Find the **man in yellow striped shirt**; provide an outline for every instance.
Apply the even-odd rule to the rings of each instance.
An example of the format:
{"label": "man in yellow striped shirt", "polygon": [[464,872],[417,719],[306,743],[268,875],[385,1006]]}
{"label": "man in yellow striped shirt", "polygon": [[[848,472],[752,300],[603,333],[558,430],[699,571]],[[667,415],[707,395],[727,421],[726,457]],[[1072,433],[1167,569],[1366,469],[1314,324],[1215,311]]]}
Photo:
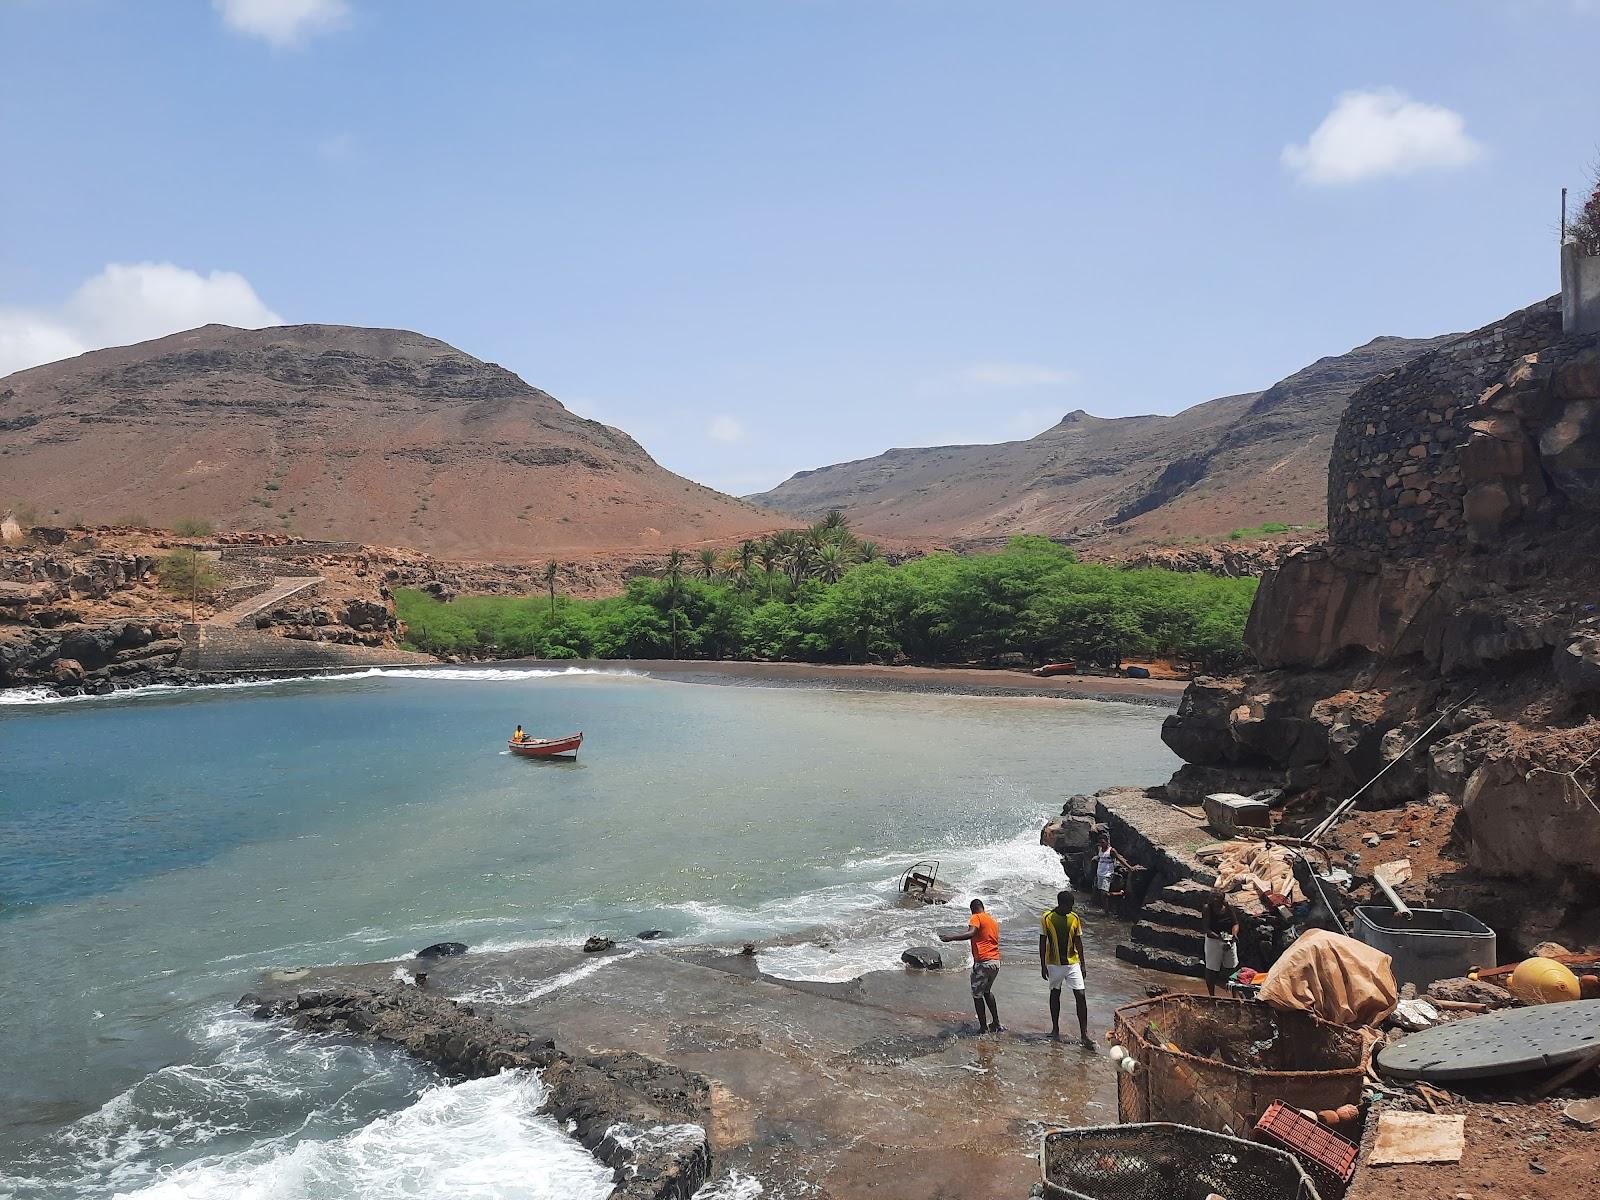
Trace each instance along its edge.
{"label": "man in yellow striped shirt", "polygon": [[1062,987],[1070,986],[1074,992],[1082,1046],[1089,1049],[1095,1048],[1088,1031],[1088,1013],[1084,971],[1085,959],[1081,920],[1075,911],[1075,897],[1070,890],[1059,891],[1057,907],[1042,914],[1039,944],[1041,975],[1050,985],[1049,1004],[1052,1025],[1051,1036],[1060,1040],[1059,1025]]}

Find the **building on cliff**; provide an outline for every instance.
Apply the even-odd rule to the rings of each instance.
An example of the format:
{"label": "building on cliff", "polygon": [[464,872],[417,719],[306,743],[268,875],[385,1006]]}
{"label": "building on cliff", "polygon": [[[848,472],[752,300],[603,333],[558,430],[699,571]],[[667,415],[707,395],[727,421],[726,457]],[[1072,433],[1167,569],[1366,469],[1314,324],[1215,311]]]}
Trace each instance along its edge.
{"label": "building on cliff", "polygon": [[1328,542],[1293,553],[1263,580],[1246,631],[1260,670],[1242,679],[1198,679],[1164,729],[1166,742],[1187,761],[1168,791],[1231,790],[1239,774],[1271,777],[1288,788],[1306,820],[1371,778],[1453,703],[1466,702],[1361,801],[1408,811],[1355,817],[1353,828],[1405,828],[1406,836],[1375,850],[1349,839],[1367,866],[1409,853],[1419,866],[1418,888],[1427,903],[1475,910],[1495,927],[1509,953],[1550,937],[1600,942],[1600,809],[1594,802],[1600,724],[1600,332],[1569,334],[1554,297],[1430,351],[1358,389],[1342,417],[1330,465]]}

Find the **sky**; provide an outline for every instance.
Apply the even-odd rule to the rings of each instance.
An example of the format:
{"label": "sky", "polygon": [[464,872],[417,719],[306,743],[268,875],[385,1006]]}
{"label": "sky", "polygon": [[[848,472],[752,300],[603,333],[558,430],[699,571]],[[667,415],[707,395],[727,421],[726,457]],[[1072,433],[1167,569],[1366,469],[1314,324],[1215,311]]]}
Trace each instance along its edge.
{"label": "sky", "polygon": [[736,495],[767,489],[794,472],[904,446],[1031,437],[1077,408],[1102,416],[1175,411],[1213,397],[1261,388],[1316,359],[1384,334],[1423,336],[1476,327],[1556,291],[1559,188],[1581,189],[1600,155],[1600,0],[1389,0],[1100,3],[946,0],[533,0],[0,0],[0,372],[214,321],[243,325],[313,322],[412,328],[511,369],[581,413],[627,430],[666,467]]}

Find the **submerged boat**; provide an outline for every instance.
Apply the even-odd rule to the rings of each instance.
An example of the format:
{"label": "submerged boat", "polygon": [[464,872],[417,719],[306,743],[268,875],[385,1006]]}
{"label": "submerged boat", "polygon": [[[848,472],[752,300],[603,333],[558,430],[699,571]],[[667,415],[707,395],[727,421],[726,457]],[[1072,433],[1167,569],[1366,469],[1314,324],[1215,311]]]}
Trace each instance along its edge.
{"label": "submerged boat", "polygon": [[512,740],[507,743],[510,752],[517,755],[536,758],[575,757],[583,739],[582,731],[565,737],[544,739],[526,738],[520,741]]}

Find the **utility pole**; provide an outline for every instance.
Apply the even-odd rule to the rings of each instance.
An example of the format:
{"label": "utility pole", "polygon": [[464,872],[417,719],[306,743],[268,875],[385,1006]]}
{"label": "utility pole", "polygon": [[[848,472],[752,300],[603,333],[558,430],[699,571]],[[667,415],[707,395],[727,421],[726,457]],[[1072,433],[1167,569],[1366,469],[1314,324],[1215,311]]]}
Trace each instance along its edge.
{"label": "utility pole", "polygon": [[1566,218],[1567,204],[1567,195],[1568,189],[1562,186],[1561,191],[1560,242],[1565,245],[1567,224]]}

